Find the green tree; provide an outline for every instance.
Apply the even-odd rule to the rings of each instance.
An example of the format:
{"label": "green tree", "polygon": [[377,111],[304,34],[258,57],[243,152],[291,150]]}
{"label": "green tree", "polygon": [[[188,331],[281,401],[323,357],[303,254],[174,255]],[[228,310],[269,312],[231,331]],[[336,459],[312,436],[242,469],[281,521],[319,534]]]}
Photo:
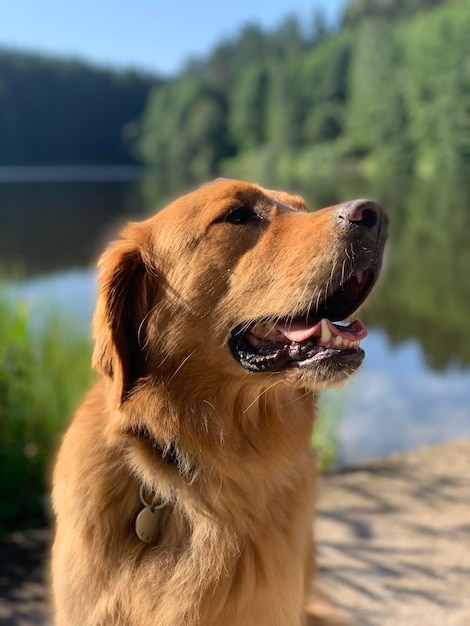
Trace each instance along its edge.
{"label": "green tree", "polygon": [[230,93],[242,73],[253,63],[263,62],[266,58],[268,53],[267,46],[267,39],[263,32],[258,26],[249,24],[243,28],[240,34],[236,39],[219,44],[209,56],[205,65],[202,69],[201,75],[205,81],[213,86],[226,96]]}
{"label": "green tree", "polygon": [[312,47],[316,45],[321,41],[328,36],[329,30],[324,10],[317,8],[313,10],[312,21],[312,25],[310,34],[309,39],[309,47]]}
{"label": "green tree", "polygon": [[263,144],[266,137],[266,125],[265,121],[267,101],[268,77],[266,68],[261,63],[251,63],[241,75],[231,94],[229,110],[229,126],[231,135],[238,150],[252,149]]}
{"label": "green tree", "polygon": [[312,49],[304,59],[300,69],[299,88],[301,95],[303,115],[302,141],[308,145],[333,140],[337,138],[342,132],[347,96],[347,79],[353,46],[353,40],[351,34],[347,32],[325,40]]}
{"label": "green tree", "polygon": [[217,173],[217,162],[231,151],[226,136],[226,113],[224,101],[215,90],[194,77],[188,76],[183,80],[175,82],[154,90],[147,104],[142,121],[140,137],[138,144],[139,153],[144,161],[153,165],[160,176],[169,183],[181,184],[212,176]]}
{"label": "green tree", "polygon": [[406,74],[404,83],[406,103],[410,120],[410,134],[416,146],[416,168],[418,172],[428,175],[442,170],[455,171],[463,168],[470,161],[470,73],[469,69],[470,49],[470,3],[461,1],[421,16],[403,28],[401,36],[404,43]]}
{"label": "green tree", "polygon": [[301,146],[303,118],[302,102],[299,96],[300,88],[300,64],[293,59],[288,59],[281,63],[273,63],[269,69],[269,83],[266,116],[267,141],[277,148],[295,149]]}
{"label": "green tree", "polygon": [[343,13],[341,22],[343,26],[356,26],[366,18],[372,17],[390,20],[409,17],[427,10],[432,9],[439,5],[446,3],[449,0],[351,0],[346,6]]}
{"label": "green tree", "polygon": [[302,34],[302,30],[299,21],[296,16],[290,16],[284,20],[274,32],[268,36],[270,58],[279,61],[284,61],[287,59],[298,59],[306,49],[307,43]]}
{"label": "green tree", "polygon": [[350,74],[350,95],[348,104],[347,123],[348,137],[358,149],[374,155],[379,165],[386,163],[395,169],[409,170],[411,166],[411,143],[408,137],[408,122],[403,93],[402,82],[403,65],[401,57],[401,48],[397,44],[393,25],[383,20],[367,19],[361,26],[357,34],[357,41]]}

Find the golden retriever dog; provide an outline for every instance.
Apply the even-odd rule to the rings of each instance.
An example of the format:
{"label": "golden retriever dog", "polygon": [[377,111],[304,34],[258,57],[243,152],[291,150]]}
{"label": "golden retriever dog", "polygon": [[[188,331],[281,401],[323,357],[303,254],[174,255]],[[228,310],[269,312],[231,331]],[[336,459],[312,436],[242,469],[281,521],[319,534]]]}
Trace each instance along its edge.
{"label": "golden retriever dog", "polygon": [[311,444],[317,391],[345,382],[358,368],[365,355],[359,344],[368,332],[359,320],[345,322],[366,298],[379,275],[387,220],[379,204],[360,199],[308,214],[301,198],[240,181],[218,180],[179,199],[147,221],[130,224],[100,259],[99,295],[94,321],[95,349],[93,363],[102,376],[80,406],[61,445],[53,477],[53,504],[57,523],[52,559],[52,582],[57,626],[299,626],[307,623],[305,607],[314,570],[313,523],[316,466]]}

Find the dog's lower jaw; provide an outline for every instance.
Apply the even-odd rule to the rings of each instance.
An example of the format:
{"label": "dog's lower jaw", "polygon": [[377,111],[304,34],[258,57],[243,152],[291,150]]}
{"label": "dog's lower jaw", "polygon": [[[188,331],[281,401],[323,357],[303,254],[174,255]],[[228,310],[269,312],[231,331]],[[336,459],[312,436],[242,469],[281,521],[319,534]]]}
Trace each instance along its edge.
{"label": "dog's lower jaw", "polygon": [[341,361],[340,366],[336,363],[328,364],[320,368],[316,367],[315,369],[303,368],[299,370],[299,376],[298,383],[307,387],[320,391],[340,387],[353,377],[357,372],[363,360],[364,352],[348,362],[338,355],[338,361]]}
{"label": "dog's lower jaw", "polygon": [[308,390],[313,394],[330,389],[334,389],[342,386],[352,378],[358,371],[363,360],[363,356],[348,362],[343,360],[338,368],[338,363],[329,363],[317,364],[313,367],[303,367],[293,368],[272,374],[272,381],[278,379],[287,385],[299,390]]}

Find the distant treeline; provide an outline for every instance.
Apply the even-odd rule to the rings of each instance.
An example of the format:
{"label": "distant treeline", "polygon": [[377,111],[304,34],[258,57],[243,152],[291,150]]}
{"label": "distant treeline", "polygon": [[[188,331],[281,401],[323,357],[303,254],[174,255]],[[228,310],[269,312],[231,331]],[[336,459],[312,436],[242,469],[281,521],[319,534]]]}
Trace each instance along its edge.
{"label": "distant treeline", "polygon": [[326,27],[321,14],[315,14],[309,29],[295,18],[288,18],[276,31],[266,32],[255,26],[246,27],[236,39],[221,44],[203,61],[192,63],[174,80],[152,90],[142,120],[137,147],[142,159],[155,165],[163,180],[178,183],[206,178],[218,174],[238,174],[265,179],[268,171],[279,182],[289,178],[307,177],[338,161],[370,173],[385,166],[398,171],[430,175],[443,170],[455,171],[470,162],[470,1],[464,0],[351,0],[345,10],[339,27],[332,31]]}
{"label": "distant treeline", "polygon": [[136,159],[154,165],[158,179],[168,187],[185,185],[220,174],[243,175],[266,179],[266,171],[279,181],[306,178],[339,163],[369,173],[391,168],[399,172],[429,176],[444,170],[457,172],[470,163],[470,2],[466,0],[349,0],[338,26],[329,29],[321,13],[313,13],[309,26],[292,16],[269,33],[256,26],[246,26],[236,38],[221,43],[204,60],[193,60],[174,78],[166,81],[136,73],[97,69],[78,62],[57,61],[9,52],[0,52],[0,163],[124,162]]}
{"label": "distant treeline", "polygon": [[142,113],[150,88],[159,83],[158,79],[135,72],[100,69],[78,61],[68,61],[0,49],[0,164],[127,163],[134,161],[126,134],[132,134],[132,126]]}

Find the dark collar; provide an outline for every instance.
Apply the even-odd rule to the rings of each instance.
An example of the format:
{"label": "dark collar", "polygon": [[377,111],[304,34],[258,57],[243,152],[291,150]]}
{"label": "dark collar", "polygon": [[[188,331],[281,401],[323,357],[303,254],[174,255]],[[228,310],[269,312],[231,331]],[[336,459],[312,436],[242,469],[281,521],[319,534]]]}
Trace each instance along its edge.
{"label": "dark collar", "polygon": [[165,461],[167,465],[180,469],[180,463],[175,445],[172,442],[169,447],[161,445],[151,434],[147,428],[141,426],[135,429],[132,429],[131,434],[137,438],[145,440],[161,457]]}

